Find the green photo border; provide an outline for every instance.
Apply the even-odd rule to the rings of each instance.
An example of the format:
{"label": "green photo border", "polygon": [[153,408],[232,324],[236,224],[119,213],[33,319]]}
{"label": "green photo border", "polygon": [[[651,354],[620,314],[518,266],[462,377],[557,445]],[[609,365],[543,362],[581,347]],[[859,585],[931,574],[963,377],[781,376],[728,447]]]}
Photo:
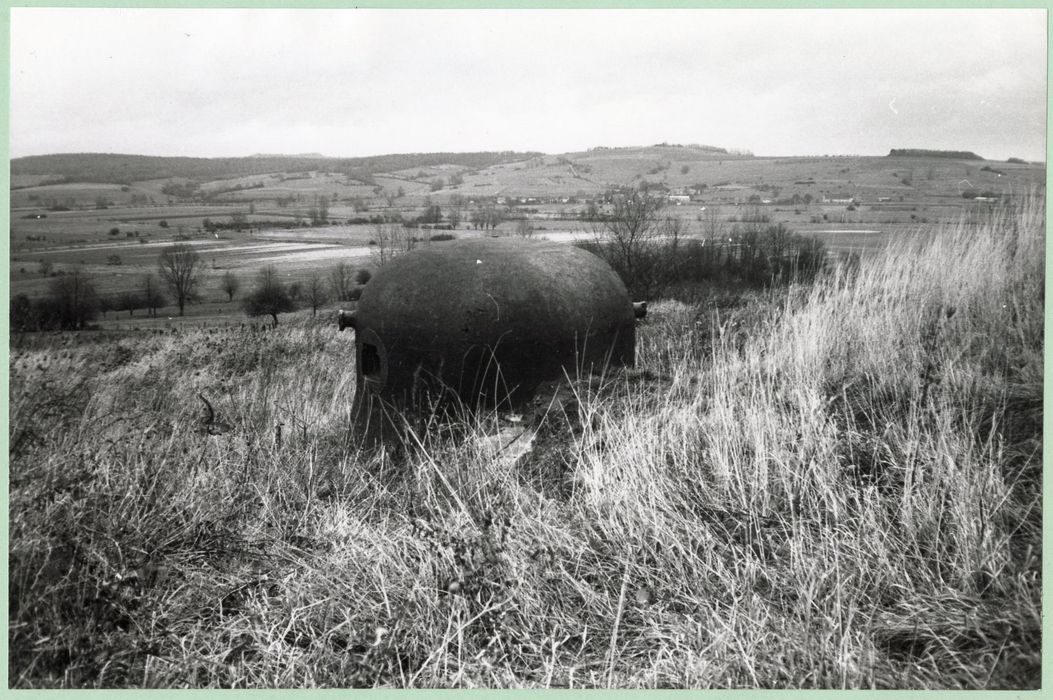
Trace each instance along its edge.
{"label": "green photo border", "polygon": [[[258,9],[594,9],[887,9],[1046,9],[1047,75],[1046,167],[1048,184],[1051,149],[1049,95],[1050,57],[1049,40],[1053,33],[1053,0],[1031,0],[980,2],[973,0],[851,0],[847,1],[795,0],[788,2],[764,0],[702,2],[687,0],[579,0],[565,3],[554,0],[368,0],[361,2],[340,2],[332,0],[127,0],[64,0],[15,2],[0,0],[0,64],[0,88],[8,108],[0,111],[0,152],[8,165],[0,175],[0,221],[9,234],[0,238],[0,268],[5,272],[0,297],[4,312],[0,317],[0,333],[4,341],[0,352],[7,370],[0,377],[3,429],[1,433],[4,478],[0,482],[0,496],[8,516],[0,522],[3,556],[0,572],[3,604],[0,616],[5,633],[0,640],[0,695],[21,698],[45,697],[76,698],[148,695],[152,697],[211,697],[234,692],[255,698],[286,698],[295,696],[330,697],[362,694],[372,698],[393,698],[424,694],[466,700],[496,693],[505,698],[578,697],[652,698],[693,695],[726,698],[777,698],[842,697],[849,700],[923,695],[928,700],[974,700],[978,698],[1039,698],[1053,695],[1053,669],[1049,655],[1050,625],[1047,615],[1042,616],[1042,691],[1009,691],[815,690],[455,690],[255,690],[233,691],[201,690],[9,690],[8,608],[9,496],[8,492],[10,324],[8,310],[10,301],[10,90],[11,8],[55,8]],[[1050,502],[1049,453],[1043,456],[1043,502]],[[1051,320],[1049,284],[1052,268],[1046,242],[1046,319]],[[1053,527],[1049,518],[1043,518],[1043,553],[1047,555]],[[1045,358],[1048,378],[1051,332],[1048,322],[1044,328]],[[1042,610],[1049,612],[1052,598],[1049,585],[1042,588]],[[1049,556],[1043,556],[1042,577],[1047,582],[1051,574]],[[1050,435],[1053,419],[1044,411],[1043,432]],[[1048,380],[1042,388],[1046,406],[1053,397]],[[1048,232],[1050,214],[1047,206],[1046,221]]]}

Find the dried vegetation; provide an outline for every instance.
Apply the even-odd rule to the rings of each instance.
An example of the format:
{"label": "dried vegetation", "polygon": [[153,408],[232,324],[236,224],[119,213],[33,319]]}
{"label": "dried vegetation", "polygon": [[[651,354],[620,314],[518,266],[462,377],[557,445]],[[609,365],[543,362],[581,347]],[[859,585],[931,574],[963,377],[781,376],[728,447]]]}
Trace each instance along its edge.
{"label": "dried vegetation", "polygon": [[[965,226],[909,242],[805,286],[739,300],[706,296],[654,303],[640,330],[638,370],[574,385],[552,410],[538,412],[532,452],[507,460],[482,436],[494,426],[482,418],[468,433],[436,431],[402,454],[361,455],[347,434],[354,381],[350,336],[304,318],[267,333],[223,330],[101,337],[89,333],[14,337],[10,371],[10,683],[18,687],[117,687],[482,686],[1028,688],[1039,685],[1043,333],[1044,201],[1035,199],[978,229]],[[215,407],[208,424],[199,392]]]}

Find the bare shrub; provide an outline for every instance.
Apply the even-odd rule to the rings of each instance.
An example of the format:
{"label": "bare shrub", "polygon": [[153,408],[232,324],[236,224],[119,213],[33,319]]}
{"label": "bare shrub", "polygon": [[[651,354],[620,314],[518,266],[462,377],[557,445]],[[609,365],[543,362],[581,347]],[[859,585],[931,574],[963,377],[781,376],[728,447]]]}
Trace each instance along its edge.
{"label": "bare shrub", "polygon": [[373,229],[373,240],[377,243],[371,252],[375,266],[379,268],[399,255],[415,248],[418,242],[413,229],[398,223],[388,223],[386,224],[374,224]]}
{"label": "bare shrub", "polygon": [[328,276],[328,282],[330,297],[337,301],[341,301],[350,299],[351,289],[355,286],[355,282],[351,267],[347,263],[341,262],[332,267]]}
{"label": "bare shrub", "polygon": [[159,255],[158,266],[161,278],[168,286],[175,299],[179,309],[179,315],[183,316],[186,303],[193,301],[196,296],[198,280],[201,270],[201,259],[193,247],[187,244],[178,244],[163,250]]}
{"label": "bare shrub", "polygon": [[296,301],[288,286],[283,283],[276,268],[272,266],[266,266],[258,272],[254,289],[244,298],[243,306],[246,313],[250,317],[254,316],[269,315],[273,320],[273,326],[278,327],[278,314],[296,310]]}
{"label": "bare shrub", "polygon": [[318,309],[328,301],[328,296],[325,283],[318,274],[311,274],[307,280],[303,287],[303,299],[310,308],[312,312],[312,316],[316,315]]}
{"label": "bare shrub", "polygon": [[221,277],[220,287],[223,292],[228,295],[228,301],[233,301],[234,295],[240,290],[240,281],[236,274],[232,271],[228,270]]}

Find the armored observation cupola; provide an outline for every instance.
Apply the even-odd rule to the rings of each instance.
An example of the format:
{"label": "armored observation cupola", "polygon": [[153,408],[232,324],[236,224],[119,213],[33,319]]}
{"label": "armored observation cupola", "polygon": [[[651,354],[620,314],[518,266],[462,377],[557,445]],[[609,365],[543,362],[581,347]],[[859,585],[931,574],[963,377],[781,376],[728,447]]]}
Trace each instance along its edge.
{"label": "armored observation cupola", "polygon": [[445,408],[514,410],[530,399],[541,382],[635,364],[635,314],[624,284],[610,266],[593,254],[573,246],[543,241],[488,238],[436,244],[401,255],[378,271],[364,288],[355,316],[357,381],[354,416],[357,431],[372,439],[398,434],[402,415]]}

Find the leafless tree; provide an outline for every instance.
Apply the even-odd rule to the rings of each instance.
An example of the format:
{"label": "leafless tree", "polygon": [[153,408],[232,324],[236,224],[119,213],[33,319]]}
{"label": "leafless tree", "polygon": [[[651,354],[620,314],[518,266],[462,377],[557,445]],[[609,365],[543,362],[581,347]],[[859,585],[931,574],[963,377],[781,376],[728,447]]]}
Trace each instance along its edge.
{"label": "leafless tree", "polygon": [[272,316],[274,327],[278,326],[278,314],[296,310],[296,303],[289,291],[288,287],[283,283],[277,270],[274,266],[266,266],[259,271],[256,280],[256,286],[243,300],[244,308],[248,316],[260,316],[267,315]]}
{"label": "leafless tree", "polygon": [[492,204],[486,204],[483,207],[473,210],[468,221],[477,229],[481,228],[482,230],[495,229],[504,219],[505,215],[503,211]]}
{"label": "leafless tree", "polygon": [[329,291],[332,298],[338,301],[346,300],[350,299],[351,291],[355,286],[352,268],[345,263],[341,262],[336,264],[330,271],[328,277]]}
{"label": "leafless tree", "polygon": [[533,236],[534,232],[534,229],[528,218],[522,218],[517,221],[515,231],[516,236],[523,238],[529,238]]}
{"label": "leafless tree", "polygon": [[118,311],[128,310],[130,316],[134,316],[134,310],[144,307],[142,301],[139,295],[133,292],[124,292],[117,297],[114,308]]}
{"label": "leafless tree", "polygon": [[186,244],[178,244],[162,250],[158,262],[160,275],[162,279],[168,286],[176,300],[180,316],[184,315],[184,310],[186,303],[194,299],[201,267],[200,257],[192,247]]}
{"label": "leafless tree", "polygon": [[373,228],[373,239],[376,244],[372,254],[376,266],[381,267],[395,257],[416,247],[417,241],[414,234],[414,229],[409,229],[398,223],[389,223],[387,224],[375,224]]}
{"label": "leafless tree", "polygon": [[53,317],[53,321],[64,330],[83,330],[89,321],[95,318],[98,308],[98,296],[92,279],[78,270],[53,278],[49,284],[49,312]]}
{"label": "leafless tree", "polygon": [[328,301],[328,297],[324,282],[318,274],[311,274],[304,285],[303,292],[304,301],[309,305],[312,311],[312,316],[316,315],[317,310]]}
{"label": "leafless tree", "polygon": [[661,253],[657,262],[658,266],[652,273],[656,279],[656,284],[661,288],[679,277],[679,269],[681,265],[681,247],[686,231],[686,226],[683,219],[676,217],[667,217],[660,223],[660,243]]}
{"label": "leafless tree", "polygon": [[221,290],[228,295],[228,300],[232,301],[234,296],[238,291],[240,287],[240,281],[236,275],[231,271],[227,270],[221,278]]}
{"label": "leafless tree", "polygon": [[725,223],[721,216],[720,208],[711,206],[706,208],[703,220],[703,231],[705,238],[714,241],[725,238]]}
{"label": "leafless tree", "polygon": [[147,309],[149,315],[156,316],[157,309],[164,305],[166,300],[161,290],[160,283],[153,274],[148,274],[143,277],[141,288],[142,290],[141,302]]}
{"label": "leafless tree", "polygon": [[667,227],[658,215],[665,204],[664,198],[635,190],[616,198],[613,203],[613,212],[594,230],[600,250],[607,261],[621,276],[634,299],[646,299],[657,293],[664,284],[661,279],[664,273],[665,256],[661,254],[664,242],[663,230]]}

